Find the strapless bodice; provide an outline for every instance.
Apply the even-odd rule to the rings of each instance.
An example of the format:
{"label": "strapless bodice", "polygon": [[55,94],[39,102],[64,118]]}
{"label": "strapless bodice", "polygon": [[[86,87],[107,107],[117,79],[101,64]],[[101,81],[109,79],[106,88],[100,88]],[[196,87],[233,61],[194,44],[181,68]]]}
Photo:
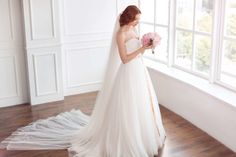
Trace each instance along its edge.
{"label": "strapless bodice", "polygon": [[129,39],[128,41],[126,41],[125,45],[126,43],[126,49],[128,54],[132,53],[133,52],[139,48],[141,47],[141,41],[139,39],[135,38],[133,38]]}

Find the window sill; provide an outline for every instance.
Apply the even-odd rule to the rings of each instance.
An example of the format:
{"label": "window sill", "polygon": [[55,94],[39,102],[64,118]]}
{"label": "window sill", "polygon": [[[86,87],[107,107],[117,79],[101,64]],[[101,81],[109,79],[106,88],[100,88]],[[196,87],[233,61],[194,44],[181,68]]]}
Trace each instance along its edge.
{"label": "window sill", "polygon": [[235,110],[236,104],[236,92],[234,92],[230,90],[216,84],[212,84],[208,82],[210,81],[204,79],[188,73],[174,68],[170,68],[163,64],[144,57],[143,59],[146,66],[151,69],[174,79],[180,81],[189,85],[213,97],[228,104],[234,108]]}

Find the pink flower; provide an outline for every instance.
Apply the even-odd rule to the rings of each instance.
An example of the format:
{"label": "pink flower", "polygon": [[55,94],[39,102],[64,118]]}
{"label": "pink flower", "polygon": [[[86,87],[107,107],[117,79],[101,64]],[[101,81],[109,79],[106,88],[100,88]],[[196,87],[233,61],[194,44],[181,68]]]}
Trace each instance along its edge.
{"label": "pink flower", "polygon": [[[144,34],[141,40],[143,46],[148,46],[152,44],[154,47],[154,48],[158,45],[160,44],[161,39],[160,35],[154,32],[150,32],[145,34]],[[154,51],[153,52],[154,54]]]}

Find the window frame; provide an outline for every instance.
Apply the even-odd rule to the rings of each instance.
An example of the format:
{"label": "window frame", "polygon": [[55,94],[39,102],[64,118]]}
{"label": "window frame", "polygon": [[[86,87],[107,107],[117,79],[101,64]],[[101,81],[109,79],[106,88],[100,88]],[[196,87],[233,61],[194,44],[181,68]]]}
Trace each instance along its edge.
{"label": "window frame", "polygon": [[236,87],[230,85],[222,81],[221,82],[220,76],[221,78],[221,74],[225,74],[226,75],[234,78],[235,79],[236,79],[236,75],[231,74],[223,71],[221,70],[222,66],[223,48],[225,39],[227,41],[231,41],[236,42],[236,38],[230,37],[225,36],[224,32],[226,25],[226,18],[225,20],[226,14],[226,4],[228,0],[219,0],[218,5],[217,3],[218,11],[218,21],[219,27],[217,31],[218,31],[219,39],[217,40],[216,49],[218,50],[217,53],[218,57],[217,55],[216,61],[218,64],[216,65],[216,69],[215,73],[216,75],[214,78],[214,82],[219,85],[226,88],[231,90],[236,91]]}
{"label": "window frame", "polygon": [[[156,32],[156,27],[161,27],[167,29],[168,34],[167,45],[167,59],[166,61],[159,59],[155,57],[153,56],[155,55],[149,56],[146,55],[145,57],[152,60],[157,61],[163,64],[169,65],[170,49],[169,51],[170,45],[169,47],[170,39],[170,13],[171,9],[170,4],[171,4],[171,0],[168,0],[168,6],[169,4],[168,13],[168,21],[167,25],[161,24],[157,24],[156,19],[156,0],[152,0],[154,1],[154,16],[153,23],[150,22],[140,21],[140,24],[143,24],[150,25],[154,27],[154,32]],[[141,0],[138,0],[138,4],[140,8]],[[138,27],[139,33],[140,35],[140,25]]]}
{"label": "window frame", "polygon": [[[144,24],[152,25],[154,27],[154,31],[156,31],[156,27],[162,27],[167,28],[168,32],[167,49],[167,61],[161,60],[155,57],[145,56],[144,57],[158,62],[166,65],[170,68],[174,68],[191,74],[209,81],[209,83],[219,85],[227,89],[231,90],[235,92],[236,91],[236,87],[227,84],[221,81],[220,78],[221,74],[226,72],[222,72],[221,68],[222,66],[222,62],[223,46],[225,39],[228,41],[232,41],[236,42],[236,38],[226,37],[224,35],[224,29],[226,24],[225,20],[226,10],[226,4],[227,0],[214,0],[212,16],[212,31],[208,33],[209,32],[203,32],[195,30],[196,26],[196,0],[194,0],[193,21],[193,25],[191,29],[189,29],[178,27],[176,22],[177,18],[177,13],[176,15],[177,7],[177,0],[169,0],[168,18],[168,25],[156,24],[156,0],[154,0],[154,23],[142,22],[141,20],[140,24]],[[186,31],[192,33],[193,36],[192,41],[192,48],[191,69],[188,69],[176,64],[175,63],[177,52],[176,47],[177,49],[176,35],[177,31]],[[195,69],[194,69],[196,50],[194,46],[196,46],[195,41],[196,35],[202,35],[206,37],[210,37],[211,41],[210,61],[209,72],[207,75],[205,75]],[[137,1],[140,8],[140,4],[141,6],[140,0]],[[233,75],[233,78],[236,78],[233,74],[228,74],[227,76]],[[139,26],[139,33],[140,31],[140,25]]]}

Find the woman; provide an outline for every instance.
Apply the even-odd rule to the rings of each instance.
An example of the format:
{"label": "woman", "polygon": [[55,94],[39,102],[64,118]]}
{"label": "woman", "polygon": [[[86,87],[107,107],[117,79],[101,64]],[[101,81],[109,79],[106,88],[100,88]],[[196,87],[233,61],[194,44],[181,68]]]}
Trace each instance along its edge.
{"label": "woman", "polygon": [[47,119],[36,121],[25,127],[21,128],[16,131],[2,142],[2,147],[9,149],[27,150],[38,149],[68,149],[70,157],[152,157],[158,154],[158,149],[164,145],[165,133],[158,104],[148,71],[143,63],[142,56],[146,49],[152,48],[152,45],[146,47],[142,47],[134,26],[138,24],[141,13],[139,9],[132,5],[127,7],[117,19],[113,34],[109,58],[103,85],[98,94],[93,112],[90,117],[82,113],[80,110],[62,113],[55,117],[51,117]]}

